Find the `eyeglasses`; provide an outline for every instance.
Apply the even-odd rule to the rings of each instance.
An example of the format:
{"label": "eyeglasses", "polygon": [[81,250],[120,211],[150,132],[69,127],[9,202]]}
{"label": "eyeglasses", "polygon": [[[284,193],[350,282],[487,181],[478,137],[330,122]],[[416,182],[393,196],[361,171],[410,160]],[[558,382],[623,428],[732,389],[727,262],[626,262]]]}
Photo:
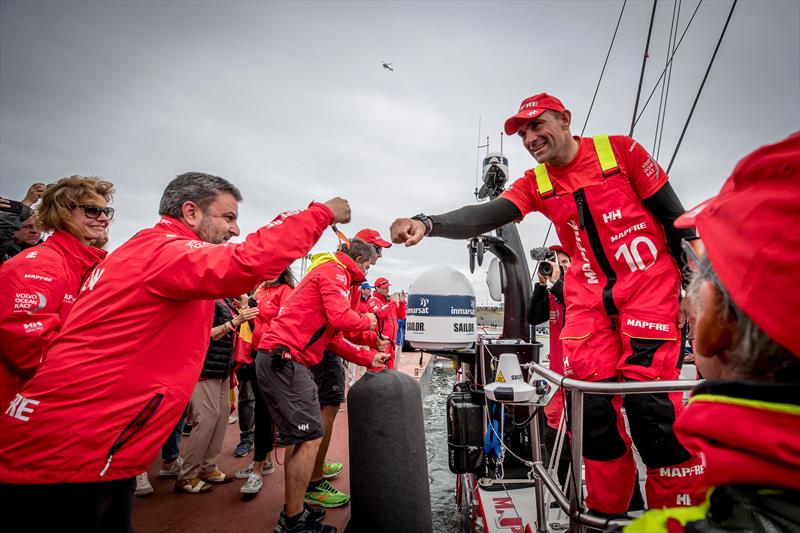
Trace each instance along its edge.
{"label": "eyeglasses", "polygon": [[76,207],[82,208],[84,212],[85,216],[91,219],[98,219],[101,214],[105,214],[109,220],[113,219],[114,213],[114,208],[108,207],[103,207],[92,205],[79,205]]}
{"label": "eyeglasses", "polygon": [[705,249],[702,240],[698,237],[689,238],[683,239],[681,243],[682,248],[686,256],[688,268],[693,272],[696,272],[700,270],[701,258],[705,257]]}

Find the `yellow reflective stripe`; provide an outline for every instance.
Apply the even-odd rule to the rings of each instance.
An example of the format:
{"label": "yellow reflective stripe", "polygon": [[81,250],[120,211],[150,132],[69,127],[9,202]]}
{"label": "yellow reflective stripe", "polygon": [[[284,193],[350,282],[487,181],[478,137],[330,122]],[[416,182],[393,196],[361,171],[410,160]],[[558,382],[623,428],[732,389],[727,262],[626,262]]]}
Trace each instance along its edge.
{"label": "yellow reflective stripe", "polygon": [[595,149],[604,174],[611,170],[616,169],[618,166],[608,135],[597,135],[593,137]]}
{"label": "yellow reflective stripe", "polygon": [[667,523],[669,519],[675,519],[684,527],[690,522],[702,520],[706,517],[710,503],[710,496],[714,489],[710,489],[706,495],[706,501],[700,505],[689,507],[682,507],[655,509],[646,511],[643,515],[635,519],[627,526],[622,530],[626,533],[645,533],[668,532]]}
{"label": "yellow reflective stripe", "polygon": [[784,404],[732,397],[707,394],[699,394],[690,398],[689,403],[700,401],[710,402],[733,405],[784,413],[792,415],[800,416],[800,405]]}
{"label": "yellow reflective stripe", "polygon": [[541,164],[534,168],[534,170],[536,177],[537,187],[538,191],[541,196],[545,196],[553,191],[553,187],[548,174],[545,164]]}

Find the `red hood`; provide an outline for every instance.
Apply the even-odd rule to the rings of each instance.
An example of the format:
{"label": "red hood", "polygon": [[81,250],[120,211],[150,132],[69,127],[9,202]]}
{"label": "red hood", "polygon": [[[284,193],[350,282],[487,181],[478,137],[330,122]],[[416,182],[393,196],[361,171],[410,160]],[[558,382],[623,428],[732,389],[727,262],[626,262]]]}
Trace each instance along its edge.
{"label": "red hood", "polygon": [[694,391],[690,404],[674,425],[676,435],[687,448],[699,451],[705,467],[702,480],[706,488],[734,483],[785,487],[800,491],[800,399],[797,394],[798,387],[794,384],[769,384],[750,382],[712,382],[701,383]]}

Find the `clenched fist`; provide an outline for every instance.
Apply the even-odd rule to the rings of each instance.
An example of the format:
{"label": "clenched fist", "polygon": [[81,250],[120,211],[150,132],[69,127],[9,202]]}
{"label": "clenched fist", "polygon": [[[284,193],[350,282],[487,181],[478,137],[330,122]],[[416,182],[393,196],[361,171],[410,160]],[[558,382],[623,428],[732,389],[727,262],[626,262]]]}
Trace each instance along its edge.
{"label": "clenched fist", "polygon": [[426,233],[426,226],[422,221],[408,218],[399,218],[394,221],[390,228],[390,234],[392,242],[400,244],[405,244],[405,246],[412,246],[420,242]]}
{"label": "clenched fist", "polygon": [[336,197],[324,203],[334,214],[334,223],[348,223],[351,218],[351,209],[347,200],[340,197]]}

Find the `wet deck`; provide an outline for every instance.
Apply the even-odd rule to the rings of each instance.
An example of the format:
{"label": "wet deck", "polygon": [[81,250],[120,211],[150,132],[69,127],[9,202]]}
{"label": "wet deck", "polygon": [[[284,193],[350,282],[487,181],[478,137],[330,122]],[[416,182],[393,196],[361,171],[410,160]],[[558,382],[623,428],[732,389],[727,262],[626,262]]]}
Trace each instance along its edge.
{"label": "wet deck", "polygon": [[[239,490],[245,480],[239,480],[223,485],[218,485],[209,493],[198,494],[174,493],[174,478],[159,478],[160,457],[153,462],[148,471],[155,493],[149,496],[136,498],[133,520],[134,530],[138,533],[186,531],[240,533],[272,531],[283,505],[283,462],[284,450],[279,448],[276,452],[277,457],[275,474],[263,477],[264,484],[260,493],[254,496],[241,494]],[[339,490],[349,493],[349,469],[347,421],[347,405],[343,404],[335,422],[333,436],[328,455],[329,460],[344,463],[344,472],[330,483]],[[238,423],[228,425],[222,452],[218,459],[218,465],[225,472],[231,475],[237,470],[245,468],[252,460],[252,451],[243,458],[233,457],[233,450],[240,440]],[[418,371],[420,354],[404,352],[399,359],[398,370],[418,379],[422,378],[430,358],[428,353],[423,354],[423,365]],[[343,531],[350,517],[350,505],[341,508],[328,510],[325,522]],[[186,445],[189,437],[184,437],[182,445]]]}

